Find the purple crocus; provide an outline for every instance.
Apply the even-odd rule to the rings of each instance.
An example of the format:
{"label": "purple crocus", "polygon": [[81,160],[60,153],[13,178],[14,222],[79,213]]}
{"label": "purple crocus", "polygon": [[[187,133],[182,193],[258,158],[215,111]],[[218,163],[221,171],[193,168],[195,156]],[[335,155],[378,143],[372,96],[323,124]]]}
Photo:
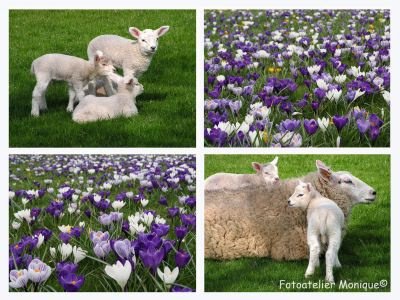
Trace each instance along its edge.
{"label": "purple crocus", "polygon": [[164,252],[163,248],[161,248],[157,250],[153,247],[150,247],[146,250],[140,250],[139,252],[139,256],[142,261],[144,266],[151,269],[154,274],[161,263],[164,257]]}
{"label": "purple crocus", "polygon": [[191,258],[190,254],[187,252],[183,250],[179,250],[176,254],[175,256],[175,260],[176,264],[180,269],[186,266],[190,260]]}
{"label": "purple crocus", "polygon": [[71,262],[61,262],[56,264],[56,272],[58,275],[59,276],[66,275],[70,273],[76,273],[78,269],[78,265]]}
{"label": "purple crocus", "polygon": [[348,122],[348,118],[345,116],[335,115],[333,118],[333,122],[336,127],[338,130],[339,132]]}
{"label": "purple crocus", "polygon": [[376,126],[371,126],[369,132],[369,136],[371,141],[374,141],[379,137],[380,133],[380,128]]}
{"label": "purple crocus", "polygon": [[184,287],[175,285],[173,285],[171,289],[171,292],[193,292],[193,290],[192,289],[188,287]]}
{"label": "purple crocus", "polygon": [[69,274],[59,276],[58,280],[60,284],[66,292],[78,292],[82,286],[84,284],[85,280],[84,276],[80,275],[76,275],[75,273],[67,273]]}
{"label": "purple crocus", "polygon": [[303,123],[305,129],[308,134],[311,135],[315,134],[318,129],[318,124],[316,120],[314,119],[310,119],[312,120],[305,119]]}
{"label": "purple crocus", "polygon": [[361,118],[356,121],[357,125],[357,127],[360,133],[363,134],[367,132],[370,126],[370,122],[364,119],[365,118]]}
{"label": "purple crocus", "polygon": [[187,227],[183,226],[177,226],[175,229],[175,233],[177,238],[180,240],[181,240],[185,237],[188,232],[188,231]]}
{"label": "purple crocus", "polygon": [[179,208],[177,207],[172,207],[167,209],[168,213],[168,214],[170,217],[174,217],[178,215],[179,211]]}

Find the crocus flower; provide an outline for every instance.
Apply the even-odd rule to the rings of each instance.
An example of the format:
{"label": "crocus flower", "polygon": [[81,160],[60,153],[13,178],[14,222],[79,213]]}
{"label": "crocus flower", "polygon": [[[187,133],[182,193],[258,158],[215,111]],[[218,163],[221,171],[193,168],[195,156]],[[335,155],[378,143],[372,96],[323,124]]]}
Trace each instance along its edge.
{"label": "crocus flower", "polygon": [[120,261],[115,262],[117,263],[113,265],[107,265],[105,268],[105,273],[112,278],[118,283],[123,291],[125,287],[130,276],[132,271],[132,267],[130,262],[127,259],[123,265]]}
{"label": "crocus flower", "polygon": [[58,249],[61,254],[63,262],[64,261],[72,254],[73,249],[72,245],[63,243],[62,244],[58,246]]}
{"label": "crocus flower", "polygon": [[311,135],[315,134],[318,129],[318,125],[316,120],[312,119],[311,120],[305,119],[303,123],[305,129],[308,134]]}
{"label": "crocus flower", "polygon": [[175,229],[175,233],[178,239],[181,240],[185,237],[188,232],[188,231],[187,227],[183,226],[177,226]]}
{"label": "crocus flower", "polygon": [[357,127],[360,133],[363,134],[367,132],[370,126],[370,122],[362,118],[361,118],[356,121]]}
{"label": "crocus flower", "polygon": [[85,281],[85,280],[84,276],[78,275],[74,273],[67,273],[69,274],[61,275],[58,280],[60,284],[66,292],[78,292],[80,288],[81,288]]}
{"label": "crocus flower", "polygon": [[164,284],[168,286],[174,283],[176,280],[179,274],[179,269],[180,268],[176,267],[171,271],[168,266],[165,266],[164,268],[164,272],[162,272],[158,267],[157,269],[157,273],[160,278],[164,283]]}
{"label": "crocus flower", "polygon": [[329,119],[325,117],[321,118],[323,119],[319,118],[317,120],[318,124],[320,129],[321,129],[323,133],[324,132],[326,131],[329,125]]}
{"label": "crocus flower", "polygon": [[123,201],[115,201],[112,203],[112,207],[116,210],[118,211],[124,207],[126,203]]}
{"label": "crocus flower", "polygon": [[96,232],[92,231],[91,233],[90,231],[90,238],[94,244],[96,244],[102,241],[107,241],[109,238],[109,233],[107,231],[103,233],[102,231],[98,231]]}
{"label": "crocus flower", "polygon": [[96,243],[93,250],[94,250],[95,255],[100,258],[103,258],[107,256],[111,250],[111,248],[109,242],[110,241],[101,241],[97,243]]}
{"label": "crocus flower", "polygon": [[28,275],[28,271],[25,269],[21,269],[23,270],[11,270],[9,275],[10,279],[9,285],[10,287],[15,289],[25,287],[27,284],[29,280]]}
{"label": "crocus flower", "polygon": [[183,250],[178,250],[175,256],[175,260],[176,264],[179,268],[181,268],[185,267],[188,263],[190,261],[191,257],[189,253]]}
{"label": "crocus flower", "polygon": [[131,244],[129,240],[127,239],[123,240],[119,240],[114,242],[113,248],[117,255],[121,258],[128,259],[131,253]]}
{"label": "crocus flower", "polygon": [[373,127],[370,127],[369,134],[369,138],[370,136],[371,141],[375,141],[379,136],[380,135],[380,131],[379,127],[375,126],[371,126]]}
{"label": "crocus flower", "polygon": [[87,251],[84,250],[80,247],[74,246],[73,249],[74,263],[76,264],[78,263],[86,257]]}
{"label": "crocus flower", "polygon": [[71,273],[76,273],[78,269],[78,265],[74,263],[70,262],[61,262],[56,264],[56,272],[58,276],[65,275]]}
{"label": "crocus flower", "polygon": [[339,132],[348,122],[348,118],[345,116],[335,115],[333,118],[333,123],[337,128]]}
{"label": "crocus flower", "polygon": [[173,285],[171,289],[171,292],[193,292],[193,290],[192,289],[188,287],[184,287],[175,285]]}
{"label": "crocus flower", "polygon": [[51,268],[40,260],[38,259],[33,259],[30,263],[28,267],[28,278],[33,282],[37,283],[41,283],[45,281],[50,277],[51,273]]}
{"label": "crocus flower", "polygon": [[158,250],[157,250],[153,247],[148,247],[147,250],[143,251],[141,250],[139,251],[139,255],[142,261],[144,266],[151,269],[154,274],[164,257],[164,252],[162,247]]}

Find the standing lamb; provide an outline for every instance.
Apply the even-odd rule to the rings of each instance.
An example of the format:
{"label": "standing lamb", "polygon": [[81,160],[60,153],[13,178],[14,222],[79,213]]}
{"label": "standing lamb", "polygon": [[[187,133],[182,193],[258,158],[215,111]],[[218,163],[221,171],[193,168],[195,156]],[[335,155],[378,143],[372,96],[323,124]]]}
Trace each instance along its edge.
{"label": "standing lamb", "polygon": [[[242,257],[269,257],[279,260],[295,260],[308,258],[308,249],[306,239],[306,220],[304,215],[301,211],[288,208],[287,201],[298,182],[298,178],[283,180],[277,185],[269,185],[251,186],[238,190],[205,191],[205,257],[217,259],[232,259]],[[325,197],[334,201],[343,211],[345,218],[349,216],[352,206],[361,203],[372,203],[376,197],[375,190],[359,179],[347,172],[334,172],[317,159],[316,164],[318,171],[309,174],[302,178],[303,181],[312,183],[318,192]]]}
{"label": "standing lamb", "polygon": [[[96,51],[100,50],[108,57],[110,58],[114,66],[123,69],[123,76],[132,76],[138,78],[149,68],[153,55],[155,54],[158,47],[158,38],[162,36],[168,32],[170,26],[163,26],[155,30],[147,29],[142,31],[135,27],[130,27],[129,32],[136,40],[136,41],[118,36],[119,35],[102,35],[95,38],[90,42],[87,49],[89,60],[94,58]],[[112,95],[114,92],[110,82],[106,77],[103,81],[107,95]]]}
{"label": "standing lamb", "polygon": [[110,76],[113,72],[114,68],[110,60],[100,51],[95,53],[93,60],[89,62],[77,57],[60,54],[46,54],[34,60],[31,66],[31,71],[35,76],[37,82],[32,94],[32,105],[31,116],[39,116],[40,110],[47,110],[47,105],[45,95],[49,83],[53,80],[67,81],[69,88],[69,102],[67,108],[67,112],[72,112],[74,107],[74,103],[80,101],[84,96],[83,88],[92,80],[98,76]]}
{"label": "standing lamb", "polygon": [[304,277],[308,277],[314,274],[315,268],[319,266],[319,256],[321,252],[321,245],[327,244],[327,249],[325,254],[326,262],[326,276],[325,280],[332,283],[334,282],[333,267],[341,267],[338,257],[338,253],[342,239],[342,231],[344,228],[344,214],[335,202],[322,196],[311,184],[300,181],[296,187],[293,195],[289,198],[288,203],[289,207],[298,207],[307,212],[307,241],[309,248],[309,263]]}
{"label": "standing lamb", "polygon": [[129,117],[137,114],[138,112],[136,106],[136,97],[144,91],[143,86],[138,82],[136,78],[126,78],[119,80],[117,94],[107,97],[98,97],[91,95],[85,96],[75,109],[72,117],[75,122],[81,123],[97,121],[98,120],[115,118],[121,116]]}
{"label": "standing lamb", "polygon": [[252,163],[253,168],[256,172],[256,174],[244,174],[222,173],[218,173],[213,175],[209,177],[205,180],[205,190],[208,191],[226,189],[240,189],[244,187],[253,185],[270,184],[274,184],[279,182],[278,168],[277,165],[278,161],[278,157],[275,157],[274,160],[266,164],[262,164],[255,162]]}

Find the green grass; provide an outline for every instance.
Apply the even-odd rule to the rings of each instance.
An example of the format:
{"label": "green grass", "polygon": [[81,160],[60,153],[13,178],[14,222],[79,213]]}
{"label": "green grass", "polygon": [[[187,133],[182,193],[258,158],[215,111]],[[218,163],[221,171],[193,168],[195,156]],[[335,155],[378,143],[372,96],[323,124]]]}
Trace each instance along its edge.
{"label": "green grass", "polygon": [[[9,107],[9,143],[11,147],[195,147],[195,31],[196,17],[195,10],[37,10],[11,10],[10,14]],[[60,53],[87,58],[86,49],[91,39],[102,34],[116,34],[130,39],[127,27],[134,26],[141,29],[150,28],[155,29],[163,25],[170,25],[170,31],[160,39],[159,47],[148,70],[140,79],[146,91],[137,99],[139,115],[131,118],[122,118],[83,125],[72,122],[71,114],[66,111],[68,100],[67,86],[65,82],[54,83],[49,86],[46,96],[49,109],[38,118],[30,117],[32,91],[35,85],[35,77],[29,73],[32,60],[46,53]]]}
{"label": "green grass", "polygon": [[[279,289],[280,280],[300,282],[309,282],[303,277],[308,263],[308,260],[296,261],[275,261],[268,258],[244,258],[228,261],[205,260],[205,291],[212,291],[248,292],[275,291],[363,291],[359,289],[340,289],[338,285],[340,281],[374,283],[384,279],[389,283],[386,287],[377,289],[368,289],[368,291],[390,291],[390,157],[386,155],[279,155],[279,174],[282,179],[300,176],[315,170],[315,160],[320,159],[337,171],[342,170],[347,170],[376,189],[378,197],[376,203],[369,205],[361,205],[354,207],[339,254],[339,258],[343,267],[334,271],[336,286],[331,289],[312,288],[308,289]],[[205,177],[207,177],[217,172],[252,173],[251,161],[266,162],[271,161],[274,156],[268,155],[206,155],[205,164]],[[324,268],[324,259],[321,259],[321,266],[310,280],[314,282],[323,281],[325,273]]]}

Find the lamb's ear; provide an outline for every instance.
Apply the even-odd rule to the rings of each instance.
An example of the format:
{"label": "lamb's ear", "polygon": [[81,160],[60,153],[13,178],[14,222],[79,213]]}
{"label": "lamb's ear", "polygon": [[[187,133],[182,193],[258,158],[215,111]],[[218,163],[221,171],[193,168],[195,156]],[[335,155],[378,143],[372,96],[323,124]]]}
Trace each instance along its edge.
{"label": "lamb's ear", "polygon": [[311,183],[306,183],[306,187],[308,192],[311,192],[312,188],[312,187]]}
{"label": "lamb's ear", "polygon": [[325,165],[322,161],[318,160],[316,160],[316,166],[318,170],[319,174],[321,177],[323,179],[327,181],[331,180],[332,174],[333,176],[331,169]]}
{"label": "lamb's ear", "polygon": [[162,26],[156,30],[158,37],[160,37],[167,33],[168,32],[170,27],[168,26]]}
{"label": "lamb's ear", "polygon": [[271,160],[271,164],[276,166],[278,162],[279,158],[276,156],[272,162]]}
{"label": "lamb's ear", "polygon": [[129,33],[135,38],[138,39],[141,33],[141,32],[138,28],[134,27],[130,27],[129,29]]}
{"label": "lamb's ear", "polygon": [[99,50],[97,50],[96,53],[95,58],[95,62],[99,62],[103,57],[103,52]]}
{"label": "lamb's ear", "polygon": [[252,166],[255,171],[257,172],[261,172],[262,168],[262,165],[261,164],[256,162],[252,162]]}
{"label": "lamb's ear", "polygon": [[133,78],[131,78],[128,82],[127,84],[130,85],[134,84],[133,83]]}

